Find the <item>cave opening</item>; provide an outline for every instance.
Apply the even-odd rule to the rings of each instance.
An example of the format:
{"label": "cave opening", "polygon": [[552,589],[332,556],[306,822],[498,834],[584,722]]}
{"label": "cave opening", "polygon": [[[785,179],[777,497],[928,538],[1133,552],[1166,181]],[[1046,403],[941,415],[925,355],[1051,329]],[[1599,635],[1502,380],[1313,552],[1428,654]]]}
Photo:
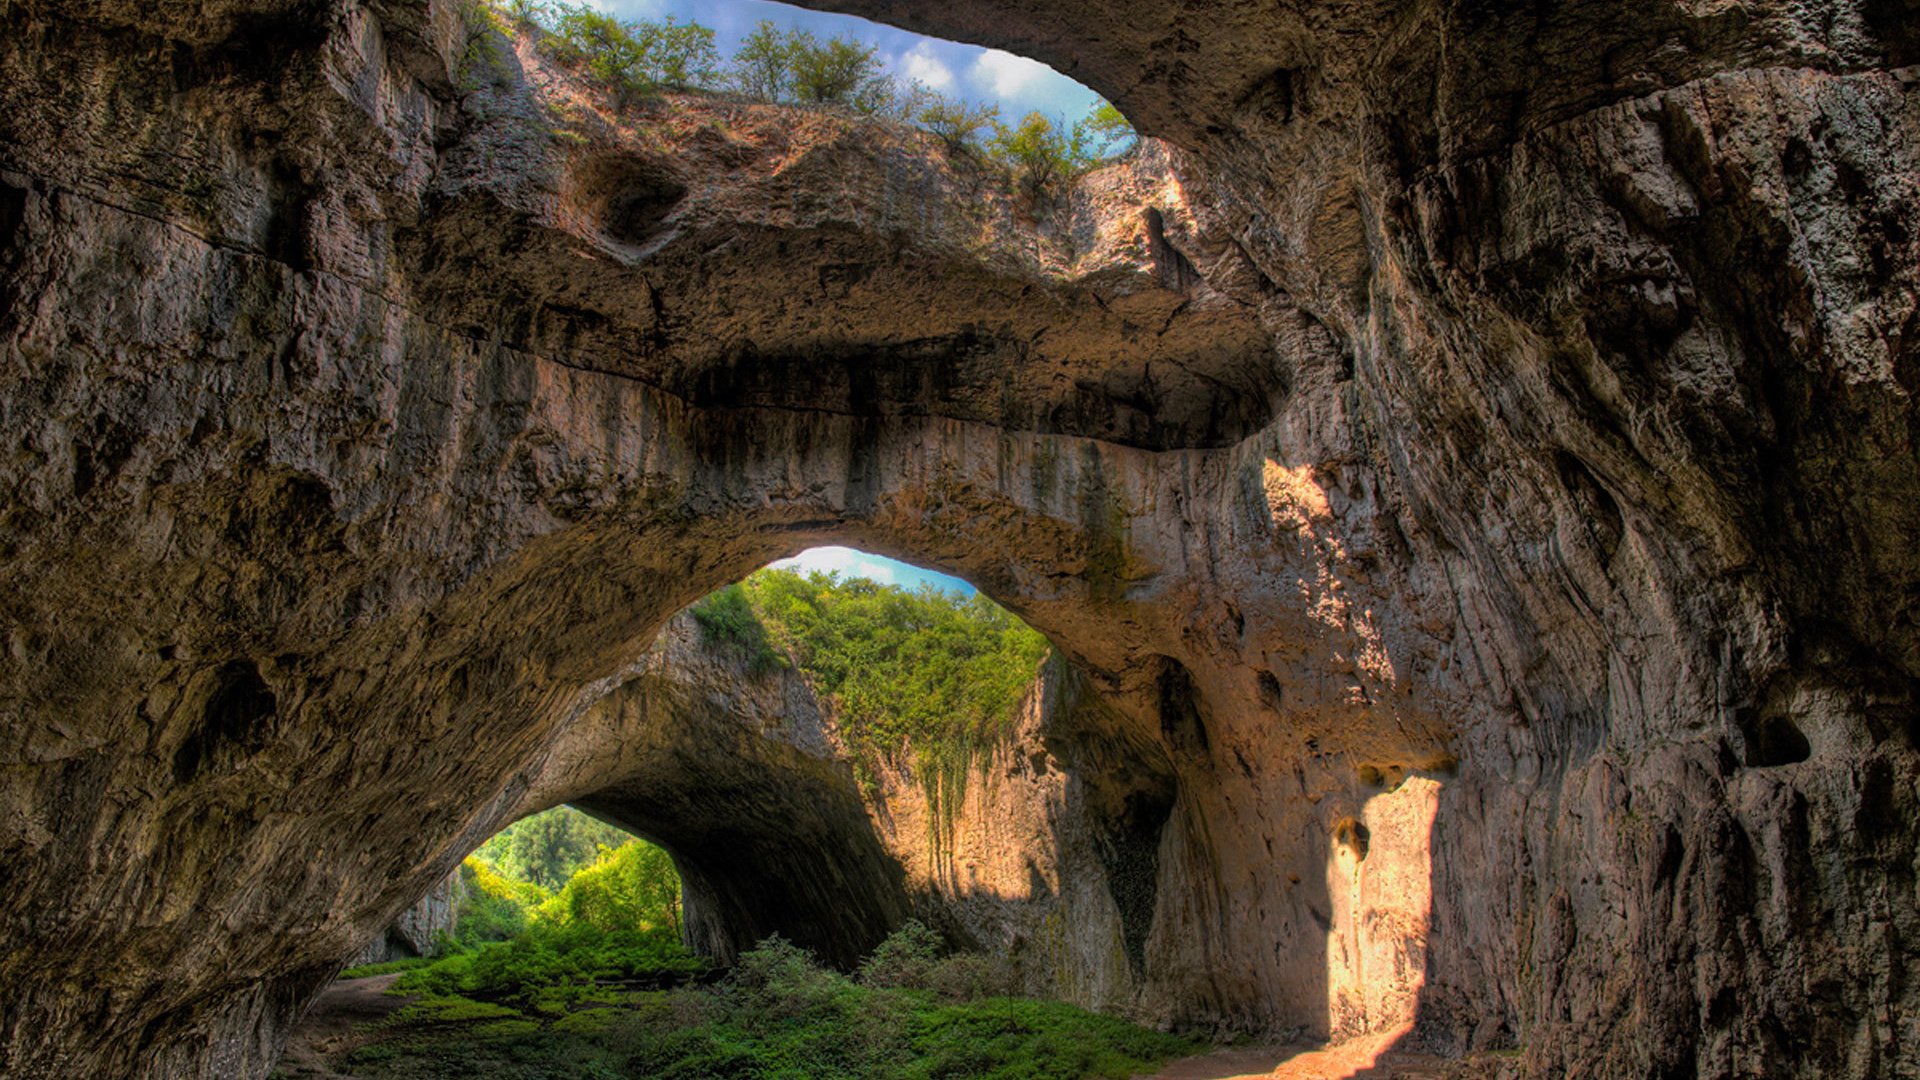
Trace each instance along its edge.
{"label": "cave opening", "polygon": [[[1057,716],[1085,691],[1047,638],[962,579],[851,548],[816,546],[703,596],[673,618],[617,687],[577,721],[602,749],[591,762],[560,753],[521,800],[540,807],[497,832],[369,948],[322,999],[321,1017],[352,982],[394,976],[393,993],[427,996],[392,1022],[408,1032],[475,1008],[505,1010],[496,1032],[569,1030],[598,1009],[650,1034],[648,1069],[685,1065],[685,1040],[705,1037],[716,1015],[744,1028],[748,1041],[768,1037],[767,1015],[812,1001],[802,1022],[838,1055],[896,1036],[849,1032],[826,999],[989,1019],[1025,998],[1037,1039],[1080,1038],[1118,1054],[1120,1022],[1079,1011],[1075,982],[1140,982],[1158,897],[1159,852],[1176,797],[1176,781],[1137,747]],[[1123,1036],[1142,1066],[1198,1046],[1189,1037],[1142,1030]],[[638,1019],[630,993],[667,995],[677,1013]],[[1151,689],[1158,706],[1191,710],[1173,687],[1164,676]],[[433,943],[392,964],[393,943],[424,937]],[[1116,770],[1089,787],[1079,774],[1086,767]],[[1082,803],[1089,826],[1062,827]],[[490,1053],[477,1035],[459,1053]],[[914,1044],[915,1061],[947,1052]]]}

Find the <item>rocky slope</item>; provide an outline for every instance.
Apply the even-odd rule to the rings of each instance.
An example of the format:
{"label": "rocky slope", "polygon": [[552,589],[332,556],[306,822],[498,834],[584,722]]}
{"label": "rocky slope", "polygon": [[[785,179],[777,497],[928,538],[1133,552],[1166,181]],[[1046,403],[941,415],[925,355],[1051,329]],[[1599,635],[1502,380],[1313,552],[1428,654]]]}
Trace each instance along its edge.
{"label": "rocky slope", "polygon": [[[478,32],[459,4],[398,0],[24,0],[0,8],[0,601],[7,646],[0,654],[0,1071],[23,1076],[259,1076],[288,1018],[342,959],[541,791],[550,761],[618,757],[576,734],[678,608],[770,559],[831,538],[964,574],[1058,643],[1083,706],[1047,742],[1069,779],[1018,799],[1081,798],[1104,888],[1079,855],[1057,864],[1059,894],[1108,892],[1126,962],[1068,948],[1088,1001],[1135,995],[1170,1020],[1323,1031],[1368,1027],[1412,991],[1424,1036],[1444,1049],[1517,1047],[1536,1076],[1915,1076],[1920,804],[1920,460],[1915,460],[1920,18],[1904,0],[1491,4],[1116,2],[831,3],[1058,62],[1169,142],[1036,222],[993,179],[916,136],[744,105],[679,100],[618,118],[532,56]],[[980,904],[1019,883],[997,836],[979,833]]]}

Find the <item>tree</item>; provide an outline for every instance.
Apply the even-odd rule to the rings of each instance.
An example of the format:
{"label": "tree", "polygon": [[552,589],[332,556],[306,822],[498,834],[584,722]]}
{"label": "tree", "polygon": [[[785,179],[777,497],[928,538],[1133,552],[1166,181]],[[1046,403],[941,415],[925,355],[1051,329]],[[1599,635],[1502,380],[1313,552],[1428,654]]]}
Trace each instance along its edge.
{"label": "tree", "polygon": [[579,870],[595,861],[601,847],[616,847],[633,839],[632,835],[569,807],[563,806],[522,818],[488,840],[474,855],[505,876],[540,886],[549,891],[560,889]]}
{"label": "tree", "polygon": [[769,20],[761,20],[753,31],[744,38],[734,53],[729,71],[729,78],[735,88],[746,95],[772,101],[786,100],[791,91],[795,34],[782,30]]}
{"label": "tree", "polygon": [[665,930],[678,937],[681,923],[681,883],[674,862],[664,849],[636,838],[617,848],[602,847],[594,863],[573,875],[559,893],[540,910],[542,918],[558,922],[586,924],[605,932],[628,930]]}
{"label": "tree", "polygon": [[1080,144],[1083,153],[1096,162],[1113,156],[1129,148],[1137,138],[1137,134],[1125,116],[1111,103],[1101,102],[1084,118],[1078,122],[1075,141]]}
{"label": "tree", "polygon": [[978,106],[934,94],[932,100],[922,106],[915,118],[924,127],[940,138],[953,150],[959,150],[978,147],[982,134],[998,121],[999,112],[998,106]]}
{"label": "tree", "polygon": [[1075,172],[1079,164],[1078,155],[1067,133],[1040,112],[1029,112],[1016,126],[1009,127],[996,123],[988,145],[991,155],[1013,170],[1020,181],[1035,195],[1051,191]]}
{"label": "tree", "polygon": [[663,88],[684,89],[710,85],[717,79],[720,61],[712,30],[697,23],[680,23],[671,16],[660,22],[625,22],[587,6],[561,5],[554,16],[549,46],[559,60],[580,67],[592,78],[613,88],[623,97],[650,94]]}
{"label": "tree", "polygon": [[794,47],[790,57],[791,84],[795,98],[803,102],[860,108],[864,111],[876,111],[885,100],[890,82],[878,57],[878,47],[844,36],[836,36],[821,45],[810,32],[800,31],[793,35]]}
{"label": "tree", "polygon": [[659,23],[643,22],[636,25],[642,44],[642,74],[656,85],[676,89],[686,89],[712,86],[718,81],[721,62],[713,30],[697,23],[680,23],[671,15]]}

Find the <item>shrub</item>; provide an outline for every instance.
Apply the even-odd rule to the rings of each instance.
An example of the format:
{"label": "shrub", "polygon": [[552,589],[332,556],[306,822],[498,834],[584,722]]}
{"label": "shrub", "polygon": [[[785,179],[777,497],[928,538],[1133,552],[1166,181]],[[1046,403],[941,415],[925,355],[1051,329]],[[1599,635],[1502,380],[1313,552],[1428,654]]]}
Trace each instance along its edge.
{"label": "shrub", "polygon": [[462,864],[462,877],[465,888],[459,916],[450,941],[442,944],[464,949],[484,942],[508,940],[522,933],[527,929],[532,910],[549,898],[546,890],[533,883],[515,880],[499,873],[482,860],[470,856]]}
{"label": "shrub", "polygon": [[539,923],[511,941],[488,943],[473,951],[452,956],[402,975],[391,988],[396,993],[416,993],[439,997],[477,996],[550,1011],[594,998],[601,982],[639,980],[670,983],[703,970],[705,963],[687,951],[676,938],[661,931],[603,931],[587,923],[560,926]]}
{"label": "shrub", "polygon": [[935,962],[924,976],[923,986],[944,998],[960,1001],[973,1001],[1011,995],[1018,989],[1014,968],[1003,958],[980,953],[958,953]]}
{"label": "shrub", "polygon": [[1015,127],[994,124],[994,132],[988,144],[991,156],[1011,169],[1026,188],[1035,195],[1051,192],[1089,163],[1083,146],[1070,132],[1038,112],[1030,112]]}
{"label": "shrub", "polygon": [[737,583],[715,591],[694,604],[690,610],[701,631],[705,642],[733,647],[747,658],[750,672],[757,674],[783,666],[786,660],[772,643],[765,627],[741,584]]}
{"label": "shrub", "polygon": [[1123,114],[1110,103],[1102,102],[1078,123],[1079,132],[1076,137],[1086,155],[1096,162],[1113,156],[1129,148],[1137,139],[1137,134]]}
{"label": "shrub", "polygon": [[826,1011],[835,999],[849,985],[843,977],[818,965],[809,953],[776,933],[740,955],[730,976],[730,983],[740,1003],[752,1011],[773,1019],[792,1019]]}
{"label": "shrub", "polygon": [[791,92],[792,80],[792,58],[795,47],[795,34],[782,30],[769,20],[761,20],[738,46],[729,65],[727,76],[730,84],[746,95],[771,101],[787,100]]}
{"label": "shrub", "polygon": [[862,985],[880,988],[909,987],[922,989],[942,950],[943,942],[939,934],[917,920],[908,920],[881,942],[859,968],[857,978]]}
{"label": "shrub", "polygon": [[746,579],[745,594],[774,644],[792,657],[818,694],[831,703],[840,735],[863,782],[871,782],[880,761],[911,763],[936,810],[935,821],[964,794],[968,771],[981,752],[999,743],[1012,729],[1016,709],[1049,649],[1046,639],[981,594],[963,598],[929,587],[911,591],[856,578],[842,581],[830,575],[764,569]]}

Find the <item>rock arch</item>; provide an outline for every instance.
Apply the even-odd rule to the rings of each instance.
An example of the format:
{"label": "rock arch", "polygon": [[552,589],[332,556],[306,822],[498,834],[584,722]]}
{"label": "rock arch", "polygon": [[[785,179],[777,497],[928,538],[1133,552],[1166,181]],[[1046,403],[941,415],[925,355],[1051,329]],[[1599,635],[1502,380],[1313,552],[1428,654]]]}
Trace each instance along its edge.
{"label": "rock arch", "polygon": [[[1883,3],[1751,6],[1742,25],[1708,4],[1565,5],[1550,16],[1476,6],[1279,5],[1192,17],[1156,1],[1093,22],[1074,4],[833,4],[1059,60],[1176,147],[1081,189],[1065,233],[980,194],[965,166],[827,117],[787,126],[752,106],[655,116],[645,145],[522,55],[476,73],[458,4],[234,2],[159,8],[51,0],[7,7],[0,79],[0,412],[7,648],[0,660],[0,864],[8,868],[0,1061],[20,1075],[245,1075],[263,1070],[279,1024],[342,955],[523,804],[556,749],[686,601],[802,544],[835,538],[962,572],[1059,642],[1099,707],[1067,732],[1126,837],[1160,816],[1152,922],[1136,939],[1141,972],[1184,1019],[1280,1027],[1325,1007],[1309,956],[1337,916],[1313,905],[1331,831],[1404,771],[1453,773],[1435,798],[1432,921],[1420,1007],[1426,1033],[1461,1050],[1524,1041],[1533,1071],[1713,1072],[1734,1054],[1842,1075],[1906,1068],[1915,992],[1884,968],[1861,979],[1843,958],[1920,938],[1900,891],[1913,856],[1915,678],[1920,676],[1920,467],[1913,450],[1916,116],[1912,29]],[[1173,780],[1172,804],[1140,793],[1117,779],[1142,756]],[[1166,686],[1204,701],[1167,725]],[[1162,244],[1198,274],[1161,276]]]}

